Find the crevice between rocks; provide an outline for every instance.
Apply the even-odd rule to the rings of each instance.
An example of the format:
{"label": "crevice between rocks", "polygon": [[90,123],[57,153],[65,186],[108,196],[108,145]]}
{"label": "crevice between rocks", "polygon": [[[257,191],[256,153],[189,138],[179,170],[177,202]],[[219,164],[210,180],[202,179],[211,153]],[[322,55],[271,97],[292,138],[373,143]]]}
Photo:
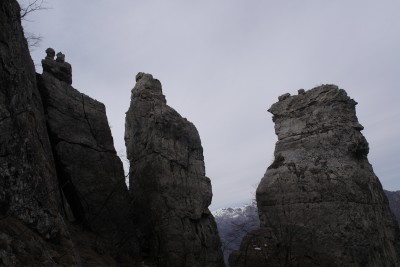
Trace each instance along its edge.
{"label": "crevice between rocks", "polygon": [[91,133],[96,143],[97,148],[98,146],[98,144],[96,136],[94,131],[93,130],[90,122],[85,109],[85,101],[84,99],[85,95],[81,93],[82,103],[84,115],[84,117],[89,127]]}

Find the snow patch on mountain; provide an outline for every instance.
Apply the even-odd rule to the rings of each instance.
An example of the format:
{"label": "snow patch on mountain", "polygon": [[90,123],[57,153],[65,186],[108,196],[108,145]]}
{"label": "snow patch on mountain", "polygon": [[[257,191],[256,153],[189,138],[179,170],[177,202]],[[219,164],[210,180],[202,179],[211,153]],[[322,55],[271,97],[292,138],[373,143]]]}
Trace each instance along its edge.
{"label": "snow patch on mountain", "polygon": [[227,265],[229,254],[234,250],[238,250],[242,239],[245,235],[251,231],[260,227],[260,223],[258,215],[258,211],[256,201],[252,201],[251,203],[247,204],[242,207],[228,208],[223,208],[216,210],[212,212],[215,218],[221,240],[222,248],[224,255],[225,262]]}

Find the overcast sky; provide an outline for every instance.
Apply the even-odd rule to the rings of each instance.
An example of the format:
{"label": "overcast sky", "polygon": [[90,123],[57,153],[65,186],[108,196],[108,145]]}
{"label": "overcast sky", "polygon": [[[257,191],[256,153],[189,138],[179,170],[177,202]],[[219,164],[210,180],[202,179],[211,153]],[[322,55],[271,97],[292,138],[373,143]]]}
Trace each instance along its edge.
{"label": "overcast sky", "polygon": [[[384,188],[390,190],[400,190],[399,168],[400,134],[400,1],[339,0],[335,1],[311,0],[274,1],[214,0],[191,1],[141,0],[98,1],[78,0],[48,0],[46,4],[50,9],[33,13],[25,24],[26,31],[41,35],[44,41],[31,55],[37,65],[45,55],[44,51],[48,46],[64,53],[73,70],[73,87],[105,104],[117,151],[125,153],[124,132],[125,114],[130,104],[130,91],[135,83],[135,75],[139,72],[150,73],[162,83],[168,104],[195,124],[200,134],[203,143],[207,177],[211,178],[214,193],[211,209],[240,205],[251,200],[256,187],[272,160],[276,138],[271,115],[266,110],[284,93],[296,94],[299,88],[310,89],[318,85],[332,83],[344,89],[358,102],[357,113],[360,123],[366,128],[363,132],[370,144],[369,159]],[[36,69],[41,73],[41,66]]]}

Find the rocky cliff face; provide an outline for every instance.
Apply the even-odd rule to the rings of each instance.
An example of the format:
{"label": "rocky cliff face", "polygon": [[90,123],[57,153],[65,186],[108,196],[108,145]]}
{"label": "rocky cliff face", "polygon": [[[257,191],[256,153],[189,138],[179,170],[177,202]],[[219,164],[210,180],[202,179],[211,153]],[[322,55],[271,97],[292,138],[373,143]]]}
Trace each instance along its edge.
{"label": "rocky cliff face", "polygon": [[260,244],[252,244],[250,239],[245,240],[240,253],[233,254],[230,259],[233,266],[242,266],[244,262],[245,248],[250,248],[246,254],[255,256],[250,258],[260,266],[267,262],[284,265],[317,266],[399,266],[399,233],[397,224],[389,208],[388,202],[380,183],[367,159],[368,143],[360,132],[363,128],[358,122],[355,112],[356,102],[348,97],[345,91],[332,85],[324,85],[305,92],[301,89],[297,96],[284,95],[269,110],[272,114],[278,139],[274,154],[275,160],[268,168],[257,189],[257,200],[262,229],[252,235]]}
{"label": "rocky cliff face", "polygon": [[43,62],[44,74],[36,76],[34,68],[20,22],[20,9],[16,0],[5,0],[0,2],[0,190],[0,266],[135,266],[140,259],[136,237],[136,228],[132,222],[130,207],[130,198],[124,179],[122,165],[114,150],[113,142],[105,113],[104,105],[80,93],[70,86],[72,79],[71,66],[64,61],[64,55],[59,53],[54,61],[54,50],[48,49],[46,58]]}
{"label": "rocky cliff face", "polygon": [[137,83],[132,91],[131,104],[126,116],[126,129],[125,136],[127,148],[127,156],[130,162],[130,191],[135,201],[136,214],[143,232],[143,241],[142,246],[149,259],[155,259],[151,264],[159,266],[223,266],[223,262],[217,228],[213,217],[208,209],[212,196],[210,179],[205,176],[205,171],[202,148],[199,135],[194,125],[178,114],[175,110],[168,106],[162,92],[161,83],[148,74],[139,73],[136,78]]}
{"label": "rocky cliff face", "polygon": [[47,51],[47,57],[42,61],[43,69],[43,74],[38,76],[38,82],[44,105],[48,130],[56,164],[58,176],[63,195],[63,208],[67,217],[71,221],[80,223],[96,235],[98,239],[111,255],[117,258],[122,257],[137,256],[138,252],[135,229],[131,215],[130,207],[131,201],[126,184],[121,160],[116,154],[105,110],[105,105],[81,93],[70,85],[72,78],[71,67],[64,59],[64,55],[58,52],[56,61],[53,59],[55,52],[50,47]]}
{"label": "rocky cliff face", "polygon": [[[200,139],[194,126],[165,104],[165,99],[161,92],[161,85],[149,75],[139,75],[137,88],[133,92],[132,106],[127,117],[127,136],[128,150],[132,164],[131,169],[132,198],[127,189],[121,161],[116,155],[111,134],[103,104],[81,93],[72,87],[72,69],[61,52],[56,55],[53,49],[46,49],[47,56],[42,62],[44,73],[36,75],[20,22],[20,8],[15,0],[0,1],[0,195],[0,266],[141,266],[143,253],[152,266],[223,266],[220,244],[214,219],[208,209],[212,197],[210,181],[205,175],[204,164]],[[141,234],[142,246],[146,251],[140,252],[137,233]]]}
{"label": "rocky cliff face", "polygon": [[1,176],[2,180],[0,193],[1,199],[0,205],[2,214],[13,215],[30,224],[41,233],[47,235],[52,235],[52,228],[58,224],[58,188],[49,140],[47,135],[41,99],[36,86],[35,72],[33,63],[30,57],[21,26],[18,22],[19,14],[19,6],[13,1],[2,1],[0,7],[1,14],[0,18],[1,28],[0,38],[1,68],[0,77],[1,85],[0,112],[1,134],[0,160]]}
{"label": "rocky cliff face", "polygon": [[63,219],[59,212],[61,204],[58,184],[51,147],[47,133],[41,98],[36,83],[34,66],[29,54],[28,48],[20,22],[20,8],[16,1],[6,0],[0,2],[0,134],[0,259],[0,265],[17,266],[40,263],[49,265],[55,263],[74,265],[77,261]]}

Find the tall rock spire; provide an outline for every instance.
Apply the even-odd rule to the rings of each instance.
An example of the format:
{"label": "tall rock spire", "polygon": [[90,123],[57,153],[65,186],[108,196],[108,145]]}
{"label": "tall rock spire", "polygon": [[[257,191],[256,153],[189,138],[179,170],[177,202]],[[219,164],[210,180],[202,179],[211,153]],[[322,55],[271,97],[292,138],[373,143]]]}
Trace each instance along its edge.
{"label": "tall rock spire", "polygon": [[[399,231],[396,221],[389,208],[388,202],[380,183],[367,159],[369,148],[367,141],[360,131],[364,128],[359,124],[355,111],[356,102],[348,97],[345,91],[333,85],[324,85],[308,91],[300,90],[297,96],[283,95],[269,110],[272,114],[278,141],[274,152],[275,160],[268,168],[258,187],[256,196],[262,228],[248,236],[242,243],[241,253],[233,253],[230,259],[232,266],[244,266],[245,261],[254,263],[250,266],[262,266],[267,263],[279,265],[310,266],[399,266]],[[253,244],[257,249],[244,250],[248,244]]]}
{"label": "tall rock spire", "polygon": [[205,171],[202,146],[198,132],[193,124],[180,116],[177,112],[166,104],[165,97],[162,93],[161,83],[149,74],[139,73],[136,77],[137,82],[132,91],[131,104],[126,116],[126,124],[125,139],[127,147],[127,155],[130,162],[130,192],[135,202],[136,217],[143,232],[143,240],[142,247],[147,256],[147,261],[158,266],[223,266],[223,260],[216,225],[213,217],[208,208],[211,202],[212,195],[210,179],[205,176]]}

